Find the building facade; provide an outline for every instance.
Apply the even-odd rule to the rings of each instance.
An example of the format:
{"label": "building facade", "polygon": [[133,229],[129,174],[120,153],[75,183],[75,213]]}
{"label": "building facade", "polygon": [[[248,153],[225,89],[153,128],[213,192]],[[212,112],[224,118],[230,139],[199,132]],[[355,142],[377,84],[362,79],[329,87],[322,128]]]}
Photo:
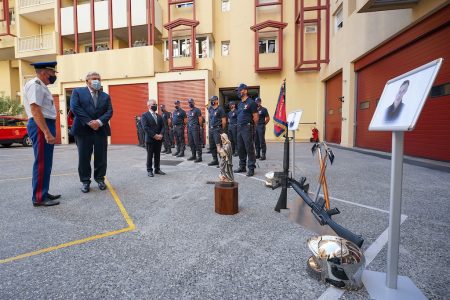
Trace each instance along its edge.
{"label": "building facade", "polygon": [[[389,79],[436,58],[448,56],[448,0],[385,1],[363,0],[206,0],[21,0],[11,1],[3,0],[0,27],[0,91],[13,97],[20,97],[20,87],[33,76],[32,62],[46,60],[58,60],[58,80],[51,88],[60,112],[58,137],[61,143],[69,143],[67,116],[71,91],[76,87],[85,86],[84,77],[87,72],[95,70],[101,74],[103,89],[111,95],[114,109],[111,144],[133,144],[137,142],[134,117],[146,110],[145,99],[154,98],[172,110],[174,100],[194,98],[204,114],[209,96],[218,95],[221,103],[226,106],[229,101],[237,99],[234,89],[241,81],[249,85],[251,96],[260,95],[263,104],[273,116],[282,82],[286,79],[287,111],[303,109],[302,124],[296,136],[300,140],[309,140],[313,126],[318,128],[322,139],[345,146],[389,151],[390,139],[386,134],[368,132],[367,127],[385,83]],[[442,145],[442,135],[450,136],[450,127],[441,120],[441,113],[449,109],[448,82],[448,63],[445,59],[436,83],[439,96],[427,102],[432,107],[424,109],[425,119],[433,121],[431,126],[418,124],[416,133],[406,135],[406,153],[415,156],[450,161],[450,145]],[[434,143],[439,135],[439,154],[429,150],[417,150],[422,143]],[[266,130],[267,140],[276,140],[271,130]],[[187,110],[187,101],[182,104]],[[427,53],[419,57],[416,53]]]}

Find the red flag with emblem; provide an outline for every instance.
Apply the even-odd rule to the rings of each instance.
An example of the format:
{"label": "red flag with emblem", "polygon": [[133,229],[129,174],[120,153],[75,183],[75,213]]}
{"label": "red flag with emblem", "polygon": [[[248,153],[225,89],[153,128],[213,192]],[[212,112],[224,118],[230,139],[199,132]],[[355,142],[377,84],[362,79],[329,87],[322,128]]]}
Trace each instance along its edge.
{"label": "red flag with emblem", "polygon": [[273,118],[274,120],[274,132],[275,136],[279,137],[281,135],[286,131],[287,127],[286,109],[285,88],[285,80],[281,86],[278,100],[275,113]]}

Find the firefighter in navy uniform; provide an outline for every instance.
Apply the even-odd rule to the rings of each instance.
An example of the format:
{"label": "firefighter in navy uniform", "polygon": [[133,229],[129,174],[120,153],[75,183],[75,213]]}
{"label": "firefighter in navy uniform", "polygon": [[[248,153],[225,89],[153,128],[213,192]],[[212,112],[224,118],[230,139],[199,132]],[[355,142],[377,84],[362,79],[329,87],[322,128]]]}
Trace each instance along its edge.
{"label": "firefighter in navy uniform", "polygon": [[265,160],[266,158],[266,152],[267,148],[265,138],[266,124],[270,121],[270,117],[266,108],[261,105],[261,97],[256,97],[255,101],[257,105],[257,109],[259,118],[256,127],[255,141],[256,155],[256,159]]}
{"label": "firefighter in navy uniform", "polygon": [[199,108],[195,107],[195,103],[193,99],[188,99],[188,104],[191,109],[188,113],[188,139],[192,154],[187,160],[197,162],[202,162],[202,146],[200,136],[201,132],[200,128],[203,121],[203,116],[202,118],[201,112]]}
{"label": "firefighter in navy uniform", "polygon": [[178,157],[184,157],[185,145],[185,139],[184,135],[187,115],[183,109],[181,109],[180,104],[181,104],[179,100],[176,100],[174,106],[175,106],[175,110],[173,112],[172,116],[173,128],[176,141],[176,152],[171,155]]}
{"label": "firefighter in navy uniform", "polygon": [[163,120],[164,129],[165,129],[164,133],[163,142],[164,148],[162,152],[162,153],[167,154],[171,154],[170,132],[170,128],[171,117],[170,113],[166,110],[165,104],[161,104],[160,106],[160,110],[161,116]]}
{"label": "firefighter in navy uniform", "polygon": [[26,113],[28,117],[27,131],[32,143],[34,155],[34,160],[32,178],[32,200],[33,206],[51,206],[59,204],[60,195],[53,195],[49,193],[50,178],[51,174],[56,131],[56,122],[57,112],[54,104],[52,95],[47,86],[56,82],[56,62],[40,62],[32,64],[36,71],[36,77],[26,83],[23,89],[23,102]]}
{"label": "firefighter in navy uniform", "polygon": [[222,107],[219,106],[218,96],[212,96],[210,99],[210,106],[208,110],[209,114],[209,148],[211,152],[213,159],[208,165],[210,166],[219,165],[217,153],[217,145],[221,145],[221,138],[220,134],[222,134],[224,129],[226,125],[226,116],[225,112]]}
{"label": "firefighter in navy uniform", "polygon": [[256,162],[254,139],[254,124],[258,123],[258,119],[257,105],[248,95],[248,86],[242,83],[236,90],[242,101],[238,104],[237,113],[237,141],[239,157],[239,168],[233,171],[239,173],[246,172],[246,163],[248,168],[247,176],[253,176]]}
{"label": "firefighter in navy uniform", "polygon": [[236,105],[234,101],[229,102],[230,111],[228,113],[228,136],[230,141],[231,141],[233,156],[238,156],[237,143],[237,114]]}

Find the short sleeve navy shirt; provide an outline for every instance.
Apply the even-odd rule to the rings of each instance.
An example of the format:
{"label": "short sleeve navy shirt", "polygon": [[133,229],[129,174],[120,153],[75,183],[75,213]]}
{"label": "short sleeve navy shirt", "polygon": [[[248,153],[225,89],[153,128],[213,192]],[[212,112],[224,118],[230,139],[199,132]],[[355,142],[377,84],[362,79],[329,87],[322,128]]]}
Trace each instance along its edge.
{"label": "short sleeve navy shirt", "polygon": [[181,109],[176,109],[173,113],[173,125],[183,125],[184,123],[184,119],[186,118],[186,114],[185,111],[180,108]]}
{"label": "short sleeve navy shirt", "polygon": [[210,127],[217,127],[222,126],[222,118],[226,117],[226,116],[225,112],[221,106],[219,106],[215,109],[212,107],[209,108],[209,121]]}
{"label": "short sleeve navy shirt", "polygon": [[229,125],[236,125],[237,123],[237,110],[233,110],[235,111],[229,111],[228,114],[228,121]]}
{"label": "short sleeve navy shirt", "polygon": [[188,126],[199,126],[199,117],[201,116],[201,112],[199,108],[195,107],[188,112]]}
{"label": "short sleeve navy shirt", "polygon": [[258,125],[264,125],[265,123],[265,119],[268,115],[269,117],[267,109],[261,106],[261,107],[258,108],[258,114],[259,116]]}
{"label": "short sleeve navy shirt", "polygon": [[249,97],[245,101],[241,101],[238,105],[237,114],[237,121],[238,125],[243,125],[251,123],[253,123],[253,113],[257,113],[257,106],[253,99]]}

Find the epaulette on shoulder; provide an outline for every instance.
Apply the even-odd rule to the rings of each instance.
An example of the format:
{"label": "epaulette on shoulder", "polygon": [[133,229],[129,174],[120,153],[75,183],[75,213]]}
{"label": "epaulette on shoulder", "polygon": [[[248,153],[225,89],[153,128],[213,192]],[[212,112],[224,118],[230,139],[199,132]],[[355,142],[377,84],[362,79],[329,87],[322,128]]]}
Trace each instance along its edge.
{"label": "epaulette on shoulder", "polygon": [[41,85],[41,84],[39,80],[35,80],[35,83],[39,85]]}

